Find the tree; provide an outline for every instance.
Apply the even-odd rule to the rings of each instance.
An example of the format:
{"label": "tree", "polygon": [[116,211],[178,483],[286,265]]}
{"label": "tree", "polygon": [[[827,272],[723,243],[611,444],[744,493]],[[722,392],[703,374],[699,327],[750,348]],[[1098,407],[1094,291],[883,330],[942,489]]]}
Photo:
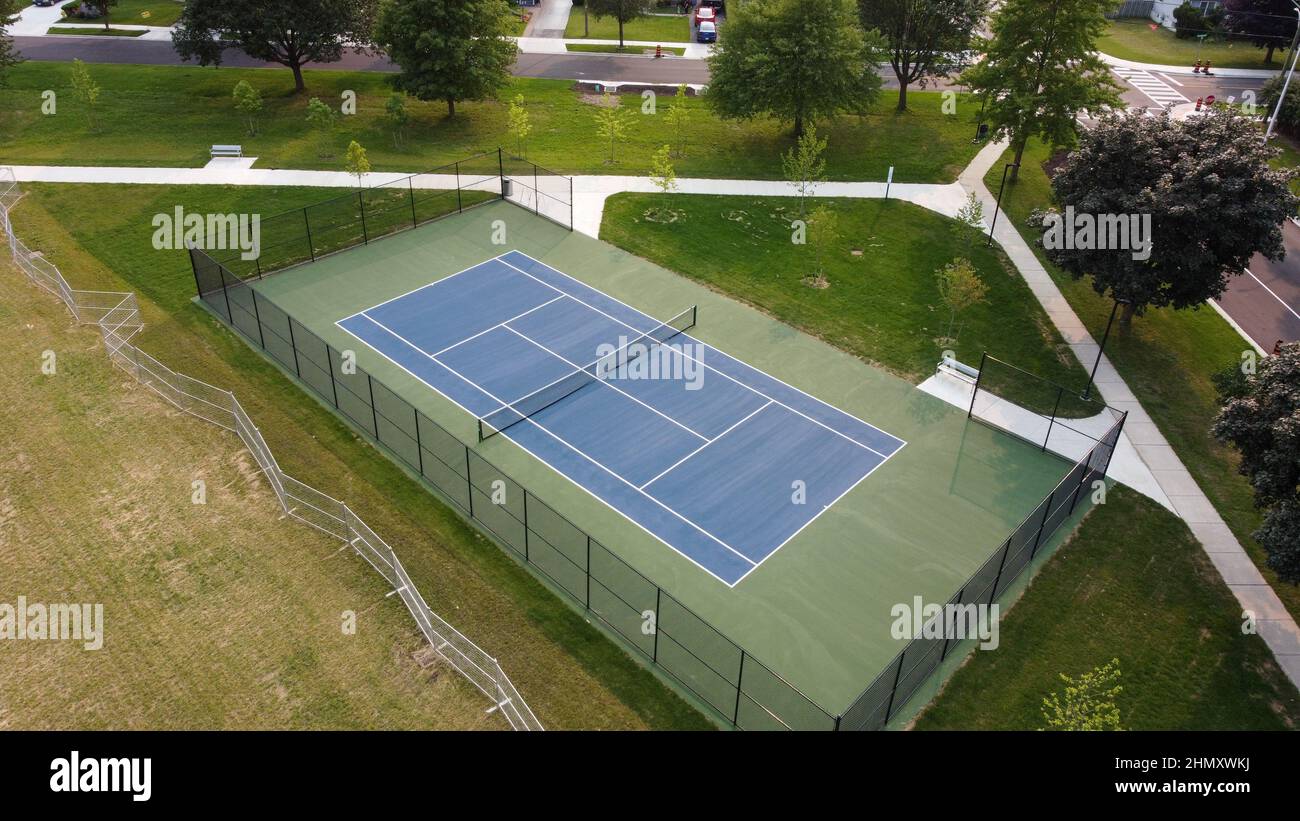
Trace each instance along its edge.
{"label": "tree", "polygon": [[319,147],[322,151],[327,147],[338,116],[333,108],[314,96],[308,103],[306,121],[316,134]]}
{"label": "tree", "polygon": [[1274,52],[1278,48],[1285,49],[1294,37],[1297,21],[1294,8],[1288,0],[1224,0],[1223,7],[1224,15],[1219,27],[1223,30],[1244,37],[1257,47],[1266,49],[1264,64],[1271,64]]}
{"label": "tree", "polygon": [[686,157],[687,137],[686,133],[691,120],[691,109],[686,102],[687,94],[687,88],[685,84],[679,84],[672,102],[667,111],[666,117],[673,136],[673,156],[680,157]]}
{"label": "tree", "polygon": [[283,65],[292,70],[297,92],[306,90],[301,68],[308,62],[334,62],[340,59],[346,46],[368,42],[376,0],[229,0],[187,0],[172,38],[175,49],[184,60],[196,60],[202,65],[221,65],[223,49],[232,44],[254,58]]}
{"label": "tree", "polygon": [[1080,731],[1118,731],[1123,729],[1120,723],[1120,713],[1114,699],[1124,690],[1118,683],[1121,676],[1118,658],[1081,675],[1077,680],[1063,673],[1058,676],[1065,685],[1064,696],[1053,693],[1043,699],[1041,709],[1047,730]]}
{"label": "tree", "polygon": [[381,7],[374,35],[375,41],[401,69],[392,79],[394,87],[424,101],[442,100],[447,103],[449,117],[455,115],[456,102],[492,99],[509,80],[509,72],[516,55],[516,46],[511,38],[510,7],[506,0],[389,0]]}
{"label": "tree", "polygon": [[359,187],[363,187],[364,177],[372,170],[365,148],[356,141],[351,140],[347,149],[345,164],[345,168],[348,173],[357,177]]}
{"label": "tree", "polygon": [[826,288],[829,284],[825,275],[824,262],[830,246],[839,236],[838,227],[838,215],[829,207],[823,204],[818,206],[811,214],[808,221],[808,239],[813,248],[815,270],[811,282],[816,288]]}
{"label": "tree", "polygon": [[1106,108],[1121,106],[1117,87],[1108,67],[1096,53],[1096,41],[1107,25],[1103,13],[1113,10],[1114,0],[1006,0],[991,19],[993,37],[986,50],[985,59],[963,72],[960,80],[985,98],[985,118],[996,137],[1009,137],[1015,153],[1012,181],[1016,181],[1025,146],[1034,135],[1054,145],[1067,146],[1075,143],[1079,112],[1097,113]]}
{"label": "tree", "polygon": [[21,62],[21,58],[16,50],[12,39],[6,32],[7,28],[16,22],[20,0],[0,0],[0,88],[7,87],[7,77],[9,69]]}
{"label": "tree", "polygon": [[248,137],[255,136],[257,132],[257,115],[263,110],[263,102],[260,91],[245,80],[240,80],[235,86],[232,94],[236,109],[245,117]]}
{"label": "tree", "polygon": [[783,123],[792,122],[795,138],[802,136],[807,123],[845,111],[863,114],[879,94],[881,81],[875,67],[881,42],[877,36],[864,34],[853,0],[749,0],[730,9],[725,36],[707,59],[712,79],[706,99],[723,119],[749,119],[768,114]]}
{"label": "tree", "polygon": [[1175,21],[1175,34],[1178,39],[1190,39],[1197,35],[1208,33],[1208,25],[1204,14],[1199,7],[1193,5],[1185,0],[1182,4],[1174,9],[1173,14]]}
{"label": "tree", "polygon": [[827,146],[827,140],[818,138],[815,126],[810,123],[805,131],[798,139],[796,145],[782,155],[782,167],[784,176],[795,190],[798,196],[800,218],[804,215],[806,199],[812,195],[817,185],[825,181],[825,173],[826,163],[823,155]]}
{"label": "tree", "polygon": [[393,134],[395,147],[400,147],[403,140],[404,130],[410,119],[405,103],[405,96],[400,93],[393,93],[385,104],[385,118],[393,130]]}
{"label": "tree", "polygon": [[599,138],[608,142],[609,148],[609,164],[615,163],[615,148],[617,143],[625,137],[630,123],[631,113],[622,108],[620,98],[612,97],[607,90],[603,95],[600,103],[596,108],[595,118],[596,126],[596,132]]}
{"label": "tree", "polygon": [[101,92],[101,88],[91,75],[86,64],[79,59],[74,59],[71,80],[74,95],[85,107],[88,124],[93,132],[96,127],[96,116],[95,109]]}
{"label": "tree", "polygon": [[619,35],[619,51],[624,49],[624,24],[630,22],[643,16],[648,12],[651,5],[651,0],[587,0],[586,8],[599,20],[607,16],[613,17],[618,21]]}
{"label": "tree", "polygon": [[519,94],[510,102],[507,119],[509,136],[514,140],[517,150],[515,155],[522,159],[526,158],[527,152],[527,139],[531,132],[531,124],[528,112],[524,105],[523,94]]}
{"label": "tree", "polygon": [[965,202],[957,211],[956,218],[959,228],[959,232],[966,241],[968,248],[973,242],[974,238],[982,233],[984,229],[983,219],[984,215],[983,203],[974,192],[969,192]]}
{"label": "tree", "polygon": [[1165,113],[1152,117],[1140,111],[1107,116],[1087,132],[1053,178],[1054,199],[1066,215],[1056,214],[1043,239],[1048,256],[1077,279],[1089,274],[1096,292],[1127,302],[1120,317],[1122,331],[1149,306],[1196,307],[1224,292],[1229,277],[1241,273],[1255,252],[1279,260],[1284,253],[1280,223],[1295,212],[1298,201],[1287,185],[1294,172],[1269,169],[1269,161],[1278,151],[1262,144],[1255,121],[1230,110],[1218,110],[1178,123]]}
{"label": "tree", "polygon": [[1226,399],[1211,430],[1217,439],[1235,446],[1241,456],[1239,472],[1251,481],[1256,506],[1267,511],[1261,526],[1253,535],[1267,553],[1266,563],[1286,582],[1300,585],[1300,342],[1282,345],[1279,353],[1264,358],[1256,375],[1246,376],[1242,395]]}
{"label": "tree", "polygon": [[677,189],[676,173],[671,161],[671,147],[665,144],[653,154],[651,162],[651,179],[656,188],[664,195],[668,195]]}
{"label": "tree", "polygon": [[[1277,129],[1294,136],[1300,133],[1300,94],[1293,93],[1298,89],[1291,88],[1283,100],[1276,124]],[[1256,105],[1257,113],[1265,118],[1271,117],[1281,93],[1285,75],[1284,71],[1267,80],[1259,90]]]}
{"label": "tree", "polygon": [[988,0],[859,0],[859,11],[863,26],[867,30],[876,30],[885,38],[891,66],[900,84],[897,111],[904,111],[907,107],[907,92],[910,84],[920,82],[923,88],[928,77],[946,74],[944,63],[951,55],[964,52],[970,47],[975,31],[982,21],[987,10]]}
{"label": "tree", "polygon": [[936,272],[940,297],[944,304],[950,311],[950,321],[945,337],[955,340],[958,336],[952,332],[958,314],[975,305],[986,302],[988,287],[980,278],[973,265],[967,258],[956,258]]}

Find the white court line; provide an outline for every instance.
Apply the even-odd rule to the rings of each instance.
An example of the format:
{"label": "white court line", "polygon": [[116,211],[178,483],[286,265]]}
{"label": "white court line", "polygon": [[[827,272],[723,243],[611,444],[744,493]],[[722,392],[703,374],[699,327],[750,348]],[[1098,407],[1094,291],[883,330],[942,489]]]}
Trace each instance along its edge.
{"label": "white court line", "polygon": [[638,488],[642,490],[650,485],[703,450],[729,433],[741,424],[772,404],[770,398],[766,403],[727,428],[717,436],[708,440],[702,445],[682,458],[642,485]]}
{"label": "white court line", "polygon": [[[606,385],[616,391],[691,434],[707,443],[708,438],[612,384],[608,380],[592,376],[593,381]],[[578,365],[542,344],[513,328],[507,326],[504,328],[549,354],[559,359],[579,371],[585,371],[584,367]],[[529,393],[519,399],[527,398],[533,394]],[[505,405],[512,410],[517,410],[511,405]]]}
{"label": "white court line", "polygon": [[1300,320],[1300,313],[1298,313],[1266,284],[1248,268],[1244,270],[1285,308],[1294,316]]}
{"label": "white court line", "polygon": [[[663,544],[689,562],[729,588],[734,588],[739,581],[732,583],[721,578],[711,569],[705,566],[663,538],[656,534],[634,519],[626,512],[600,496],[554,465],[548,460],[537,454],[507,434],[506,440],[586,493],[656,540]],[[431,389],[435,393],[473,418],[478,418],[476,413],[449,395],[439,388],[408,369],[403,365],[338,323],[344,320],[340,320],[335,323],[344,333],[352,336],[372,350],[379,356],[401,370],[420,383]],[[561,440],[559,441],[567,447],[595,464],[599,467],[617,478],[621,478],[576,449]],[[673,514],[693,527],[699,528],[683,516],[669,509]],[[524,419],[528,422],[549,434],[550,432],[535,423],[530,419]],[[450,372],[456,373],[442,363],[433,360]],[[492,396],[475,384],[476,389],[490,397]],[[383,327],[367,316],[366,319],[379,327]],[[753,564],[753,560],[742,556],[747,563]],[[704,533],[716,541],[718,540],[709,534]],[[647,497],[654,501],[659,502],[652,497]],[[388,333],[392,332],[384,329]]]}
{"label": "white court line", "polygon": [[[682,352],[678,352],[681,356],[685,357],[707,369],[714,372],[727,379],[747,389],[759,396],[766,398],[786,409],[825,429],[842,438],[883,458],[889,458],[884,454],[874,449],[819,421],[798,410],[787,405],[779,400],[769,396],[761,391],[736,379],[725,373],[714,368],[701,360]],[[525,271],[514,266],[509,262],[502,259],[503,264],[507,265],[534,279],[542,284],[568,296],[575,301],[608,318],[638,333],[639,334],[643,332],[623,321],[586,302],[575,295],[567,293]],[[878,428],[870,423],[853,416],[818,399],[776,377],[770,375],[756,368],[752,368],[756,371],[812,399],[820,404],[825,405],[858,421],[876,431],[900,443],[899,449],[906,444],[906,442]],[[620,301],[613,297],[608,297],[634,311],[641,312],[629,305]],[[733,357],[719,350],[718,352],[733,359]],[[556,273],[566,276],[563,272],[556,271]],[[521,255],[528,256],[521,252],[515,251]],[[545,265],[538,260],[533,260],[540,264]],[[754,367],[741,362],[747,367]]]}
{"label": "white court line", "polygon": [[499,261],[509,267],[515,268],[499,258],[503,255],[492,258],[460,270],[449,275],[425,284],[371,306],[339,320],[335,324],[355,317],[364,314],[368,311],[376,309],[396,300],[441,283],[494,261]]}
{"label": "white court line", "polygon": [[[436,357],[457,347],[492,331],[504,327],[510,322],[520,318],[562,299],[567,298],[564,294],[556,297],[482,331],[433,353],[428,355],[432,357]],[[365,318],[373,320],[367,312]]]}

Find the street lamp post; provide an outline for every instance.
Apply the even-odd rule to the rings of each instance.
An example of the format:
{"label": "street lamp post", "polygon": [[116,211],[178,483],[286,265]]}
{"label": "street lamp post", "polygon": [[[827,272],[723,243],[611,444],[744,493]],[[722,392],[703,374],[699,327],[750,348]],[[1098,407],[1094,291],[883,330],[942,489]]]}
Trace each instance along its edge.
{"label": "street lamp post", "polygon": [[987,246],[990,248],[993,242],[994,231],[1001,204],[1007,173],[1012,168],[1020,168],[1020,163],[1009,163],[1004,166],[1004,170],[995,207],[995,211],[992,220],[988,236]]}
{"label": "street lamp post", "polygon": [[1300,57],[1300,50],[1297,50],[1297,40],[1300,40],[1300,4],[1295,0],[1290,0],[1296,8],[1297,18],[1297,28],[1292,40],[1291,49],[1293,54],[1291,68],[1287,73],[1280,95],[1269,121],[1264,139],[1265,143],[1270,139],[1287,92],[1291,79],[1296,67],[1297,58]]}
{"label": "street lamp post", "polygon": [[1089,377],[1088,383],[1082,395],[1083,399],[1087,400],[1091,398],[1090,394],[1094,379],[1110,333],[1112,325],[1119,307],[1122,304],[1126,305],[1130,304],[1130,300],[1117,298],[1114,303],[1099,349],[1098,353]]}

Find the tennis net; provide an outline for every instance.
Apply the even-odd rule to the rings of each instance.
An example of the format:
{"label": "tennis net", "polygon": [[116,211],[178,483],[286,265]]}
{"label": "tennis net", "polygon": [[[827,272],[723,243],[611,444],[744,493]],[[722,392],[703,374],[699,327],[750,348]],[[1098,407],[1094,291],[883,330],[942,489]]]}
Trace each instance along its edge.
{"label": "tennis net", "polygon": [[671,319],[591,363],[532,392],[478,419],[478,439],[483,441],[551,406],[586,386],[617,373],[648,350],[652,344],[663,344],[696,324],[697,306],[692,306]]}

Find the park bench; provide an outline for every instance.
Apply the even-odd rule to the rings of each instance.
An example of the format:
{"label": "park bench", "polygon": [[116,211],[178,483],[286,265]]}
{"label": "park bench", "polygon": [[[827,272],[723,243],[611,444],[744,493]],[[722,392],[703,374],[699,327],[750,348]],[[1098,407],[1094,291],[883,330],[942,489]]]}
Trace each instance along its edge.
{"label": "park bench", "polygon": [[242,157],[242,145],[212,145],[210,151],[210,156],[214,158],[219,157]]}

